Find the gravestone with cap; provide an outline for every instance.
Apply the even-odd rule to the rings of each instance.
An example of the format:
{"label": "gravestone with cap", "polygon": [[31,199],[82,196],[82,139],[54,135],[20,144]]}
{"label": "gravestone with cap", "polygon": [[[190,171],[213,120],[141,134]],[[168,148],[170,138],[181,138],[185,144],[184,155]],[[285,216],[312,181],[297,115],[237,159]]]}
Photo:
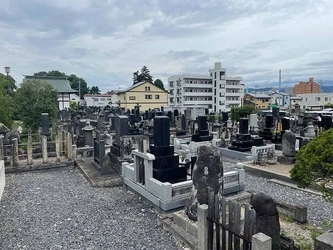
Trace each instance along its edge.
{"label": "gravestone with cap", "polygon": [[212,140],[212,136],[210,135],[209,134],[208,126],[207,121],[207,117],[205,116],[198,116],[197,120],[198,126],[198,131],[192,135],[192,141],[197,142],[205,141],[209,141]]}
{"label": "gravestone with cap", "polygon": [[173,183],[186,180],[187,175],[186,166],[179,166],[179,156],[174,154],[174,146],[170,146],[170,124],[168,116],[156,116],[154,119],[154,144],[150,146],[150,153],[154,155],[155,159],[153,163],[153,177],[158,180],[162,182],[169,182]]}
{"label": "gravestone with cap", "polygon": [[231,145],[229,148],[229,149],[243,152],[251,150],[251,149],[253,145],[253,141],[248,129],[248,119],[246,118],[241,118],[239,122],[239,133],[236,134],[236,138],[235,139],[231,141]]}
{"label": "gravestone with cap", "polygon": [[279,156],[278,158],[278,162],[282,164],[290,165],[295,163],[296,157],[295,159],[296,153],[296,148],[295,150],[296,142],[296,138],[295,134],[291,131],[290,130],[286,130],[282,137],[282,156]]}
{"label": "gravestone with cap", "polygon": [[49,137],[50,137],[51,133],[49,127],[49,114],[47,113],[42,113],[41,116],[41,126],[42,130],[41,131],[41,135],[43,135]]}
{"label": "gravestone with cap", "polygon": [[259,131],[259,136],[261,137],[265,140],[273,140],[274,121],[274,117],[271,115],[266,115],[265,118],[265,124],[264,129]]}

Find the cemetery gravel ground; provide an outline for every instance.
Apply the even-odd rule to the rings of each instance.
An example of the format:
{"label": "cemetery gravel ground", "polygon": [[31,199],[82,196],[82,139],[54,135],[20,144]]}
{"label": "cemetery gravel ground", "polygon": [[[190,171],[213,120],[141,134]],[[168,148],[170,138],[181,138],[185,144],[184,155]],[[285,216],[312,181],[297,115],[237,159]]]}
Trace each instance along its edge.
{"label": "cemetery gravel ground", "polygon": [[165,232],[157,226],[155,210],[145,201],[135,194],[125,191],[122,187],[112,188],[92,188],[78,170],[71,167],[62,169],[34,172],[30,172],[6,175],[6,189],[0,205],[0,249],[111,249],[128,250],[155,249],[166,250],[181,249],[180,245],[175,241],[173,236]]}

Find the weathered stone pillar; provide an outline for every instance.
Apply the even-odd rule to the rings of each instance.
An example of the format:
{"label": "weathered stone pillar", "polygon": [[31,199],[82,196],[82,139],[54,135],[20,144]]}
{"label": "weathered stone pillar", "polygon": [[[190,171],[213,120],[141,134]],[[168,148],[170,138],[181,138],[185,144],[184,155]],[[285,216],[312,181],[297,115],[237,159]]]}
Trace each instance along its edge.
{"label": "weathered stone pillar", "polygon": [[60,135],[58,135],[60,134],[56,135],[56,139],[55,143],[56,149],[56,162],[60,162]]}
{"label": "weathered stone pillar", "polygon": [[252,250],[271,250],[272,248],[272,241],[271,237],[268,236],[262,233],[258,233],[252,236]]}
{"label": "weathered stone pillar", "polygon": [[72,147],[72,154],[73,160],[76,160],[77,158],[77,145],[73,144]]}
{"label": "weathered stone pillar", "polygon": [[208,219],[207,221],[208,213],[208,205],[204,204],[198,206],[198,249],[203,250],[208,250]]}
{"label": "weathered stone pillar", "polygon": [[28,165],[32,165],[33,164],[32,149],[32,138],[29,134],[27,144],[27,163]]}
{"label": "weathered stone pillar", "polygon": [[42,152],[43,162],[45,165],[48,161],[48,157],[47,146],[47,138],[46,136],[42,136]]}
{"label": "weathered stone pillar", "polygon": [[67,155],[67,132],[64,130],[62,130],[62,134],[63,142],[62,141],[63,147],[63,154],[66,155]]}
{"label": "weathered stone pillar", "polygon": [[4,159],[4,154],[3,141],[3,137],[4,136],[0,135],[0,161]]}
{"label": "weathered stone pillar", "polygon": [[15,138],[13,139],[12,140],[12,153],[13,167],[17,167],[19,164],[18,148],[18,140],[19,139]]}
{"label": "weathered stone pillar", "polygon": [[58,134],[59,150],[59,155],[60,157],[63,153],[63,141],[62,143],[63,139],[62,127],[61,125],[58,129]]}
{"label": "weathered stone pillar", "polygon": [[67,155],[68,161],[72,161],[73,159],[72,143],[72,137],[71,133],[68,132],[67,135]]}

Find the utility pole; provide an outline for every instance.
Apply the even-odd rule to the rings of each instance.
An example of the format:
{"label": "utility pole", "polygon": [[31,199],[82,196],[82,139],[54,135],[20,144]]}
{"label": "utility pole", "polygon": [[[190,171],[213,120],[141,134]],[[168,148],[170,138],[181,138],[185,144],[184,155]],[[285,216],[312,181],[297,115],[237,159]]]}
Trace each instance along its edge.
{"label": "utility pole", "polygon": [[281,93],[280,95],[281,87],[281,68],[279,71],[279,91],[278,89],[279,93],[279,96],[278,94],[279,98],[279,104],[278,102],[280,108],[281,103]]}
{"label": "utility pole", "polygon": [[260,86],[256,85],[255,88],[255,109],[257,109],[257,95],[258,87]]}
{"label": "utility pole", "polygon": [[81,81],[79,79],[79,100],[81,100]]}

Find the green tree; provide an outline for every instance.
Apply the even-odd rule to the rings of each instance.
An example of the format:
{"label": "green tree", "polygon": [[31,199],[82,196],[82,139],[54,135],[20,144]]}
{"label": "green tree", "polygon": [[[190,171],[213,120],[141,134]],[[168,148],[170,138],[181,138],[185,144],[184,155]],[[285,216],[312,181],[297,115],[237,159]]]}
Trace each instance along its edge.
{"label": "green tree", "polygon": [[75,101],[70,101],[70,105],[69,109],[71,113],[76,114],[77,112],[78,106],[79,108],[79,103]]}
{"label": "green tree", "polygon": [[163,82],[159,79],[157,79],[154,81],[154,85],[158,87],[163,90],[165,90]]}
{"label": "green tree", "polygon": [[324,108],[332,108],[333,106],[333,104],[331,103],[326,103],[324,106]]}
{"label": "green tree", "polygon": [[13,95],[14,93],[10,87],[9,91],[9,95],[7,89],[9,86],[9,81],[4,75],[0,74],[0,122],[4,124],[10,129],[13,123],[13,116],[14,110]]}
{"label": "green tree", "polygon": [[47,71],[43,71],[36,73],[34,73],[34,76],[44,76],[63,77],[67,77],[68,80],[72,89],[79,90],[80,88],[80,97],[81,99],[84,95],[89,93],[89,88],[87,82],[82,78],[77,77],[75,74],[68,75],[63,72],[61,72],[57,70],[52,70],[52,71],[45,72]]}
{"label": "green tree", "polygon": [[98,86],[92,86],[90,89],[90,93],[93,94],[100,94],[101,91],[100,91]]}
{"label": "green tree", "polygon": [[0,83],[2,87],[5,91],[5,93],[8,93],[12,95],[15,89],[16,91],[17,87],[15,83],[15,80],[9,75],[8,77],[5,75],[1,73],[0,74]]}
{"label": "green tree", "polygon": [[333,128],[326,131],[319,134],[319,136],[314,139],[299,151],[296,156],[296,161],[294,166],[290,172],[291,179],[297,183],[300,187],[304,188],[312,185],[319,186],[327,201],[333,202],[333,134]]}
{"label": "green tree", "polygon": [[139,84],[139,77],[140,79],[139,72],[140,71],[135,71],[137,72],[133,72],[133,85],[137,84],[138,82]]}
{"label": "green tree", "polygon": [[15,102],[20,118],[24,125],[25,129],[30,129],[36,133],[41,123],[41,113],[49,113],[50,120],[50,124],[53,124],[55,121],[58,108],[58,93],[51,85],[44,81],[33,79],[35,80],[28,80],[22,83],[20,88],[18,90],[15,98]]}
{"label": "green tree", "polygon": [[232,107],[231,110],[231,115],[230,119],[233,121],[239,121],[241,117],[242,118],[245,118],[251,114],[256,112],[254,106],[250,105],[244,105],[241,107]]}
{"label": "green tree", "polygon": [[142,70],[141,68],[141,72],[139,75],[139,71],[134,72],[133,75],[133,85],[134,85],[140,82],[148,82],[153,83],[153,79],[151,75],[150,76],[150,71],[147,66],[143,66]]}
{"label": "green tree", "polygon": [[10,129],[13,123],[13,118],[12,120],[14,109],[13,104],[13,100],[11,96],[6,94],[0,93],[0,104],[1,102],[0,109],[0,122],[7,126]]}

